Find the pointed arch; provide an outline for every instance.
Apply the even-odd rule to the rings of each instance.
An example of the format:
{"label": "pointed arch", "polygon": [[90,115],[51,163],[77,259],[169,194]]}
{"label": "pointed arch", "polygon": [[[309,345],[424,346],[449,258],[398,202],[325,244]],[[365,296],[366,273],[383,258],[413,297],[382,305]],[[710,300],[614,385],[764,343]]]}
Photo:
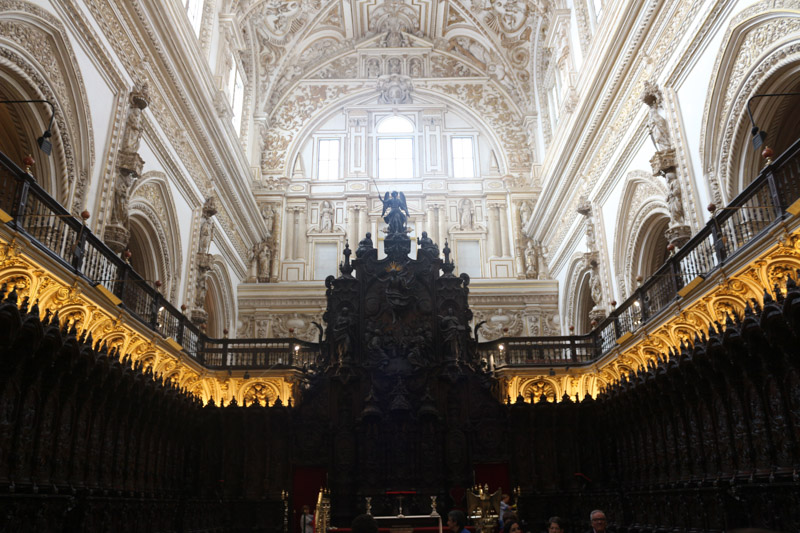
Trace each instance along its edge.
{"label": "pointed arch", "polygon": [[206,332],[210,338],[222,338],[226,330],[231,331],[236,315],[236,301],[232,282],[228,272],[226,264],[222,256],[214,255],[211,268],[208,274],[205,308],[208,314],[208,320],[206,324]]}
{"label": "pointed arch", "polygon": [[37,164],[35,173],[40,183],[53,197],[76,213],[85,206],[89,179],[91,175],[94,158],[94,141],[92,137],[91,114],[82,77],[79,70],[73,66],[78,64],[64,26],[46,11],[28,2],[17,1],[0,10],[0,99],[44,99],[53,103],[56,110],[51,134],[52,154],[50,158],[39,152],[35,141],[48,127],[50,119],[50,108],[44,105],[19,107],[6,116],[0,114],[0,121],[4,118],[14,125],[10,128],[4,127],[9,136],[0,139],[5,144],[2,149],[11,151],[12,160],[20,153],[42,154],[35,157]]}
{"label": "pointed arch", "polygon": [[[774,7],[774,1],[761,1],[746,9],[731,21],[716,61],[707,95],[700,139],[700,151],[704,172],[711,183],[716,202],[727,203],[757,176],[762,163],[760,154],[755,153],[750,143],[750,123],[746,107],[748,101],[752,96],[769,92],[787,92],[800,89],[797,81],[800,70],[800,1],[787,2],[783,7]],[[763,99],[752,103],[757,125],[764,126],[776,121],[783,123],[792,119],[791,130],[795,124],[789,111],[800,108],[800,98],[788,102],[777,99]],[[780,139],[773,137],[770,143]],[[776,131],[784,129],[781,124]]]}
{"label": "pointed arch", "polygon": [[613,251],[614,255],[615,275],[622,300],[628,297],[637,287],[636,277],[640,276],[645,279],[654,273],[666,259],[668,242],[664,234],[669,224],[669,210],[665,200],[667,195],[666,186],[649,172],[637,170],[629,173],[626,177],[616,222],[616,232]]}
{"label": "pointed arch", "polygon": [[575,253],[570,262],[565,287],[562,293],[562,309],[566,309],[564,327],[574,326],[574,330],[570,334],[581,334],[589,332],[592,328],[590,323],[589,314],[594,305],[591,295],[591,290],[589,285],[591,270],[586,264],[583,254]]}
{"label": "pointed arch", "polygon": [[167,175],[153,171],[144,174],[136,183],[130,193],[129,213],[131,236],[129,246],[133,254],[131,260],[135,270],[147,280],[160,280],[162,284],[162,292],[172,303],[176,301],[179,284],[179,274],[182,268],[182,258],[180,225],[169,185]]}

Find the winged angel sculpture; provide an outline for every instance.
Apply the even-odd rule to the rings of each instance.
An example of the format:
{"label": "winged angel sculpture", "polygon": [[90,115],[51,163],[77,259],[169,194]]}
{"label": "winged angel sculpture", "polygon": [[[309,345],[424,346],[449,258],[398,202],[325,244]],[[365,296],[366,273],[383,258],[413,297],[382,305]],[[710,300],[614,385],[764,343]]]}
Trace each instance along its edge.
{"label": "winged angel sculpture", "polygon": [[384,219],[388,226],[388,233],[405,233],[406,229],[406,221],[409,215],[405,197],[402,192],[392,191],[391,194],[387,191],[382,200],[383,206],[383,210],[381,215]]}

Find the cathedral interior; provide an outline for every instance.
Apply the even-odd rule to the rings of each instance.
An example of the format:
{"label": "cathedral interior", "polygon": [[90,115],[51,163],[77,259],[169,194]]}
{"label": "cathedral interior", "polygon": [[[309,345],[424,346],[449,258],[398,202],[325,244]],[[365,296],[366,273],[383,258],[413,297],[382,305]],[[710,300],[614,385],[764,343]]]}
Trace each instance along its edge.
{"label": "cathedral interior", "polygon": [[800,532],[800,138],[800,0],[0,0],[0,532],[297,532],[304,504],[315,513],[316,532],[346,528],[363,512],[387,519],[381,532],[434,531],[426,518],[466,509],[472,530],[496,532],[497,508],[472,504],[490,494],[508,493],[526,532],[544,531],[550,516],[563,517],[568,533],[591,532],[590,511],[604,509],[611,530],[623,533],[720,532],[748,528]]}

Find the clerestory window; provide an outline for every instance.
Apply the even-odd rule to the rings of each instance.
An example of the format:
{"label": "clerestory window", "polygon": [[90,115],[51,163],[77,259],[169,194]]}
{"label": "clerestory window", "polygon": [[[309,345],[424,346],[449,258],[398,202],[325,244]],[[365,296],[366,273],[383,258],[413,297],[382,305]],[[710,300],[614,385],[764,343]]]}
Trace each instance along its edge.
{"label": "clerestory window", "polygon": [[377,143],[378,177],[384,179],[409,179],[414,177],[414,161],[413,157],[414,151],[413,141],[414,125],[407,119],[396,115],[383,120],[378,124],[377,131],[378,136]]}
{"label": "clerestory window", "polygon": [[339,165],[340,143],[339,139],[320,139],[318,146],[318,180],[334,180],[339,178]]}
{"label": "clerestory window", "polygon": [[240,131],[243,108],[244,90],[244,82],[237,64],[234,61],[234,65],[230,74],[228,92],[231,108],[233,112],[232,121],[238,135]]}
{"label": "clerestory window", "polygon": [[453,137],[451,141],[452,151],[453,178],[475,178],[475,165],[473,149],[473,141],[472,137]]}
{"label": "clerestory window", "polygon": [[204,0],[184,0],[184,6],[191,25],[194,31],[196,36],[199,36],[202,20]]}

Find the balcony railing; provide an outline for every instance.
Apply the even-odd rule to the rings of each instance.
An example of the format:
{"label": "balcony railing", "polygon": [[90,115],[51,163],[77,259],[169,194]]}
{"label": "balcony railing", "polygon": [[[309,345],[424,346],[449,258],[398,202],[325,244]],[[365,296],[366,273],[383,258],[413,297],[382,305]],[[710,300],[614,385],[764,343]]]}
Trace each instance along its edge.
{"label": "balcony railing", "polygon": [[[615,347],[619,339],[637,330],[678,298],[680,290],[698,279],[707,277],[788,215],[787,208],[800,198],[800,140],[798,140],[725,208],[721,209],[699,232],[589,334],[580,336],[505,338],[478,344],[479,355],[497,366],[563,366],[584,364],[595,360]],[[167,338],[175,339],[189,356],[212,369],[228,368],[245,369],[298,368],[312,363],[320,351],[320,345],[295,339],[210,339],[145,280],[38,185],[31,177],[0,152],[0,208],[12,218],[7,224],[33,241],[46,253],[93,285],[101,285],[121,300],[123,306],[143,324]]]}

